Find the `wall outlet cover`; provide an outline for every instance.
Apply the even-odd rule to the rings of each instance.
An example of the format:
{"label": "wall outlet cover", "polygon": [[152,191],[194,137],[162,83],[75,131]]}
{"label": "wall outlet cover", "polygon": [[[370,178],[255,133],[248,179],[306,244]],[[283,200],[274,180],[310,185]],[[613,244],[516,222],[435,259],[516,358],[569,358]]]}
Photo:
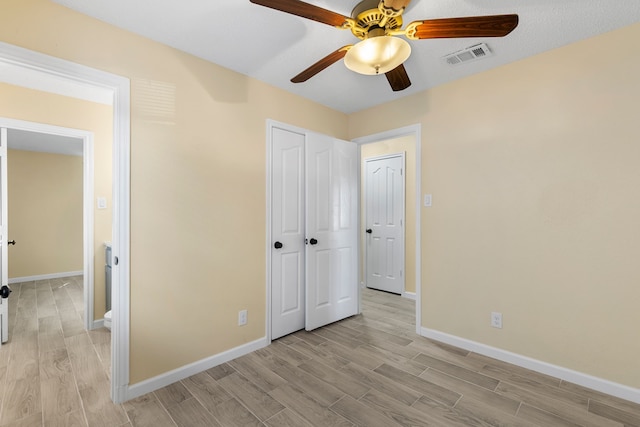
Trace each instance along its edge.
{"label": "wall outlet cover", "polygon": [[496,312],[492,312],[491,315],[491,326],[495,328],[502,328],[502,313]]}
{"label": "wall outlet cover", "polygon": [[247,310],[240,310],[238,313],[238,325],[241,326],[242,326],[247,324]]}

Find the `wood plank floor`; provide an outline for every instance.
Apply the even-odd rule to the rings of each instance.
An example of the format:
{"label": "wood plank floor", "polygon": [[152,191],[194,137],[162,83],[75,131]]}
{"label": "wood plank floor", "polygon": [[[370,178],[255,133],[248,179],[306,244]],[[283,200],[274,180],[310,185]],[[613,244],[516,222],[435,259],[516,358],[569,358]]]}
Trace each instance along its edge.
{"label": "wood plank floor", "polygon": [[420,337],[415,334],[413,301],[389,294],[368,290],[363,290],[363,314],[345,320],[310,333],[301,331],[274,341],[270,346],[121,405],[109,402],[110,333],[106,330],[84,331],[82,321],[82,284],[78,277],[13,285],[10,312],[11,341],[0,348],[0,426],[186,426],[190,427],[207,426],[385,426],[640,426],[640,406],[550,377]]}

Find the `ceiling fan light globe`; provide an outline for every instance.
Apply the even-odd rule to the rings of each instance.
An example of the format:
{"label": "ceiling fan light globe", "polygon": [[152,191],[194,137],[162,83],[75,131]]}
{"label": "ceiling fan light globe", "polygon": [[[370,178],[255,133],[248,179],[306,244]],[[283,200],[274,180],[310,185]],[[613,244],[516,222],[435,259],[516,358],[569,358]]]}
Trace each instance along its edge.
{"label": "ceiling fan light globe", "polygon": [[349,49],[345,56],[344,60],[346,67],[355,72],[366,75],[370,75],[383,74],[394,69],[403,63],[410,56],[411,48],[408,42],[401,38],[390,36],[380,36],[363,40]]}

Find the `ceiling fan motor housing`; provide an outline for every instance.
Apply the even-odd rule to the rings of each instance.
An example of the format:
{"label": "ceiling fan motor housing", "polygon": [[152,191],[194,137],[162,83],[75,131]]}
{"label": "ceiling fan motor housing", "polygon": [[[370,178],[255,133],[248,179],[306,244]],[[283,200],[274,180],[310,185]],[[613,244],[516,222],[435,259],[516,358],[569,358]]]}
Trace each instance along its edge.
{"label": "ceiling fan motor housing", "polygon": [[384,7],[384,1],[372,0],[364,0],[355,7],[352,12],[352,16],[355,23],[351,28],[352,33],[358,38],[363,40],[374,35],[368,33],[375,28],[383,28],[386,35],[387,30],[398,30],[402,28],[403,22],[401,14],[403,10],[397,11]]}

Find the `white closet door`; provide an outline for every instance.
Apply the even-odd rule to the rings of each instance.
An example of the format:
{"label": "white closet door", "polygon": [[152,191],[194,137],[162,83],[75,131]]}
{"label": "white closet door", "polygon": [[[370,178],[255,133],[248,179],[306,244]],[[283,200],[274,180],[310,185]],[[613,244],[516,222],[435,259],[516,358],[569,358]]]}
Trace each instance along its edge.
{"label": "white closet door", "polygon": [[304,242],[305,236],[304,193],[305,189],[304,158],[304,149],[305,135],[278,128],[272,128],[272,231],[271,253],[272,261],[272,297],[271,306],[272,340],[305,328],[305,247]]}
{"label": "white closet door", "polygon": [[307,137],[306,154],[307,195],[306,224],[307,229],[306,236],[308,241],[306,253],[306,316],[305,329],[311,330],[356,314],[358,310],[357,255],[357,144],[339,140],[323,135],[309,133]]}

